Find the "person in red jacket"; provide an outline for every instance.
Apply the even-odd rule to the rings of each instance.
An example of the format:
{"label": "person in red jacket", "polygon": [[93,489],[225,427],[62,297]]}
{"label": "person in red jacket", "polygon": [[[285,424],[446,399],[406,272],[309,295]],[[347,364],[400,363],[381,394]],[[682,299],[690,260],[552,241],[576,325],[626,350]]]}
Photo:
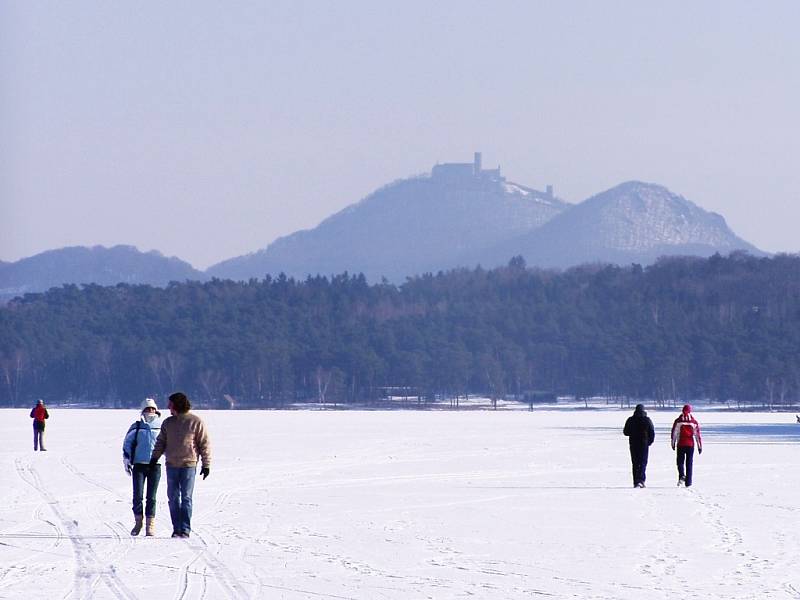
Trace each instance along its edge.
{"label": "person in red jacket", "polygon": [[699,424],[692,414],[692,406],[687,404],[683,406],[681,415],[674,421],[672,429],[671,444],[673,450],[677,449],[677,465],[679,477],[678,486],[690,487],[692,483],[693,461],[694,448],[696,444],[698,454],[702,454],[702,440]]}
{"label": "person in red jacket", "polygon": [[43,400],[39,399],[37,403],[32,410],[30,416],[33,420],[34,447],[34,451],[40,450],[45,452],[44,440],[45,419],[49,419],[49,413],[44,405]]}

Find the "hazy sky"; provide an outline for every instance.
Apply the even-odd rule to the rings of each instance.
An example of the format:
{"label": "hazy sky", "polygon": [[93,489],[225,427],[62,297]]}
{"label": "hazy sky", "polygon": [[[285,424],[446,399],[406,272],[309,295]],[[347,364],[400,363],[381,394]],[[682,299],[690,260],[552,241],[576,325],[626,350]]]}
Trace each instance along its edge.
{"label": "hazy sky", "polygon": [[552,183],[558,195],[574,203],[631,178],[658,183],[725,217],[735,232],[766,251],[800,252],[800,163],[800,2],[610,2],[432,2],[302,2],[136,2],[3,0],[0,4],[0,260],[10,261],[62,246],[126,243],[180,257],[199,268],[264,247],[276,238],[309,227],[393,179],[428,171],[435,162],[471,161],[473,151],[482,150],[485,167],[501,165],[507,178],[539,189]]}

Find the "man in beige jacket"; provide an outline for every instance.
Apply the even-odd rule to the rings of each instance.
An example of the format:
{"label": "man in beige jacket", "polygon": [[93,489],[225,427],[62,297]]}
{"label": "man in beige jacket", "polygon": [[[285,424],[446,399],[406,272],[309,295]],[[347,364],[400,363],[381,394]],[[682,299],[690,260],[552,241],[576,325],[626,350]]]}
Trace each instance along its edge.
{"label": "man in beige jacket", "polygon": [[172,415],[163,421],[161,429],[152,452],[151,464],[158,461],[163,453],[166,457],[166,469],[168,502],[173,528],[172,538],[189,538],[191,529],[192,498],[197,466],[198,454],[202,459],[201,474],[204,480],[210,473],[210,443],[204,423],[198,416],[190,413],[191,404],[184,392],[170,394],[168,407]]}

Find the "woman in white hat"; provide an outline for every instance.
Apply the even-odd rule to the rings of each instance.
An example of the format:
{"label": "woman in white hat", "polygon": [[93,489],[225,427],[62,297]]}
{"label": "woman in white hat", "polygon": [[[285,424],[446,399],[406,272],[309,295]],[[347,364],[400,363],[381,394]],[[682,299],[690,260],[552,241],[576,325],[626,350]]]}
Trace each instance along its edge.
{"label": "woman in white hat", "polygon": [[[143,517],[146,516],[146,536],[155,535],[154,525],[156,505],[156,494],[161,475],[161,464],[157,462],[151,466],[150,462],[152,451],[161,428],[161,414],[154,399],[148,397],[142,402],[140,418],[130,426],[125,436],[123,444],[123,462],[126,473],[132,477],[133,491],[132,507],[136,523],[130,533],[134,536],[139,534],[143,525]],[[146,481],[146,503],[143,508],[143,494]]]}

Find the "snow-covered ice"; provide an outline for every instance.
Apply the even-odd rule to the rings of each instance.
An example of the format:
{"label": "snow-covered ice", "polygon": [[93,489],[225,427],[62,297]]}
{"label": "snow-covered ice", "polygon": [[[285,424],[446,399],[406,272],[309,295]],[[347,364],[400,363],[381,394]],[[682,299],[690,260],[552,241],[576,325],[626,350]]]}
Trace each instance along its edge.
{"label": "snow-covered ice", "polygon": [[197,598],[340,598],[373,599],[446,598],[730,599],[800,598],[800,427],[793,414],[697,412],[704,434],[704,453],[695,459],[694,488],[679,488],[667,431],[678,411],[648,411],[657,428],[645,489],[632,489],[627,442],[620,430],[630,411],[307,411],[200,412],[213,436],[212,476],[196,482],[193,538],[171,539],[164,478],[159,493],[157,538],[131,537],[130,482],[121,465],[121,440],[136,411],[52,409],[46,434],[47,453],[33,453],[28,410],[0,410],[0,598],[192,599]]}

